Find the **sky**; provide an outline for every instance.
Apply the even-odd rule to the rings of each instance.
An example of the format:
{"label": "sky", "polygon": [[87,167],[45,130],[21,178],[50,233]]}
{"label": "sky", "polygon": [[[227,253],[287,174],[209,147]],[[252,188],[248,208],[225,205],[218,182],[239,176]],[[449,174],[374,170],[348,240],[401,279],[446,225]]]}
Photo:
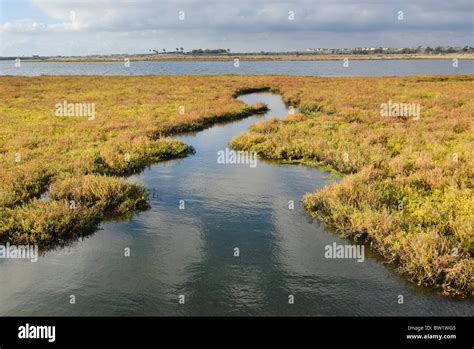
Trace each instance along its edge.
{"label": "sky", "polygon": [[126,53],[148,53],[150,49],[171,51],[183,47],[185,51],[202,48],[220,48],[229,49],[233,52],[290,51],[322,47],[332,48],[355,47],[474,46],[473,31],[474,13],[472,0],[378,0],[364,1],[342,0],[290,0],[280,1],[256,0],[111,0],[0,0],[0,56],[117,54]]}

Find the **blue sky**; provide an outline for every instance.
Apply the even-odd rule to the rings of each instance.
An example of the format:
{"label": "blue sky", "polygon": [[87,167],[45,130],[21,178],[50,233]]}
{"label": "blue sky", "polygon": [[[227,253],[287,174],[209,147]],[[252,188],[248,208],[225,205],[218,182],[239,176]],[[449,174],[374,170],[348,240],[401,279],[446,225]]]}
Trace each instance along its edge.
{"label": "blue sky", "polygon": [[[404,47],[449,45],[456,46],[473,45],[473,0],[409,0],[389,1],[317,0],[285,0],[279,1],[257,0],[156,0],[0,0],[0,55],[17,56],[37,54],[44,55],[75,55],[125,53],[146,53],[150,49],[173,50],[177,47],[183,47],[187,50],[202,48],[228,48],[234,51],[284,51],[318,47]],[[403,11],[403,20],[399,20],[399,11]],[[184,20],[178,16],[184,10]]]}
{"label": "blue sky", "polygon": [[18,0],[14,1],[10,0],[2,0],[0,3],[1,15],[0,19],[2,23],[9,21],[12,21],[23,18],[33,18],[39,21],[52,23],[54,20],[42,11],[29,0]]}

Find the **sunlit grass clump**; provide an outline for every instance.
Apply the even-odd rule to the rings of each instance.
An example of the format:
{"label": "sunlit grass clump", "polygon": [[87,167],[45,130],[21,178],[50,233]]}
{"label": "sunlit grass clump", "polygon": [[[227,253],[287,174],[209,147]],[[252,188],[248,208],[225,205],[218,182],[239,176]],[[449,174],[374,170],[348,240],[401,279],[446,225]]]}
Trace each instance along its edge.
{"label": "sunlit grass clump", "polygon": [[34,199],[24,204],[10,208],[4,208],[0,222],[0,241],[7,241],[17,244],[36,244],[46,246],[57,243],[64,243],[76,237],[92,232],[95,228],[98,221],[106,215],[127,213],[134,210],[146,208],[148,195],[143,187],[120,178],[96,175],[86,175],[84,176],[58,176],[49,187],[49,197],[42,199]]}
{"label": "sunlit grass clump", "polygon": [[118,144],[100,152],[94,160],[93,172],[96,173],[111,175],[124,175],[137,172],[149,165],[157,162],[186,156],[194,151],[193,149],[177,139],[169,138],[162,138],[152,141],[145,139],[137,139],[132,140],[128,145]]}

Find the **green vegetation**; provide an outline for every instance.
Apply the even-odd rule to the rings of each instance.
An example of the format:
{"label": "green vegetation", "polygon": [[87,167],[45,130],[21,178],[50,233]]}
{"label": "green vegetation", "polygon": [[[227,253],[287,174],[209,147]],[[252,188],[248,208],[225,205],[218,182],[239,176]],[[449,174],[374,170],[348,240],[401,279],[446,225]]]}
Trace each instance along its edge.
{"label": "green vegetation", "polygon": [[456,47],[447,46],[443,47],[439,46],[433,48],[429,47],[403,48],[375,47],[335,48],[308,48],[303,50],[280,52],[267,51],[251,52],[232,52],[228,49],[196,49],[186,52],[182,46],[169,51],[165,48],[155,49],[149,49],[147,53],[128,54],[128,53],[105,55],[71,56],[44,56],[0,57],[0,60],[8,60],[12,61],[19,58],[24,61],[61,61],[65,62],[72,61],[122,61],[126,58],[131,61],[157,61],[166,60],[177,61],[188,60],[195,61],[204,60],[209,61],[230,60],[237,57],[242,60],[341,60],[345,58],[353,60],[406,59],[474,59],[474,47],[467,45]]}
{"label": "green vegetation", "polygon": [[103,151],[94,159],[93,168],[94,173],[109,175],[125,175],[137,172],[149,165],[157,162],[186,156],[194,150],[178,140],[166,137],[155,140],[151,140],[146,138],[135,138],[128,144],[117,144]]}
{"label": "green vegetation", "polygon": [[136,184],[129,183],[124,180],[113,177],[90,175],[72,177],[63,175],[54,179],[53,183],[48,187],[51,198],[47,200],[35,199],[13,208],[4,208],[0,225],[0,238],[16,244],[37,244],[43,246],[54,244],[62,244],[78,236],[87,234],[95,230],[97,222],[107,214],[122,214],[133,210],[146,208],[148,195],[143,187]]}
{"label": "green vegetation", "polygon": [[[304,204],[311,214],[326,222],[345,237],[368,243],[409,278],[421,285],[441,287],[446,294],[473,295],[474,219],[474,176],[472,115],[473,105],[473,76],[451,76],[448,80],[434,77],[380,78],[348,78],[299,80],[296,87],[291,83],[279,85],[286,103],[300,108],[300,113],[287,116],[284,120],[270,119],[254,124],[248,133],[242,134],[231,141],[232,147],[239,150],[253,150],[265,158],[326,166],[346,175],[342,180],[304,197]],[[380,116],[380,105],[389,101],[420,103],[422,112],[420,119]]]}
{"label": "green vegetation", "polygon": [[[200,130],[216,122],[236,119],[267,110],[264,105],[246,106],[233,97],[243,93],[267,90],[281,93],[287,105],[299,108],[299,112],[282,120],[272,119],[253,124],[249,132],[232,139],[231,145],[236,149],[257,151],[264,158],[324,166],[345,175],[342,180],[305,197],[304,202],[309,212],[332,226],[343,236],[368,243],[406,276],[421,285],[439,287],[447,294],[469,296],[473,291],[474,215],[474,167],[472,153],[474,138],[472,122],[474,76],[443,76],[326,78],[273,76],[153,76],[131,77],[77,76],[73,77],[0,77],[0,200],[2,213],[0,219],[0,241],[46,245],[61,243],[92,230],[107,214],[122,214],[146,207],[146,194],[143,187],[116,177],[139,171],[153,162],[185,156],[194,150],[171,136],[179,132]],[[380,105],[389,101],[401,103],[420,103],[421,115],[419,121],[409,117],[381,117]],[[71,103],[95,103],[96,118],[55,116],[55,105],[66,100]],[[49,199],[39,198],[44,191],[50,194]]]}
{"label": "green vegetation", "polygon": [[[136,173],[152,163],[186,156],[194,152],[193,148],[169,136],[179,132],[200,130],[217,122],[228,121],[267,111],[267,107],[262,104],[247,106],[232,97],[247,81],[225,77],[206,79],[189,77],[82,77],[64,77],[0,77],[2,103],[0,107],[0,180],[0,242],[35,243],[43,247],[62,243],[93,231],[100,220],[111,214],[121,214],[145,208],[147,197],[144,187],[116,177]],[[90,120],[85,116],[56,116],[55,105],[66,103],[95,103],[96,119]],[[39,198],[43,193],[49,193],[49,199]]]}

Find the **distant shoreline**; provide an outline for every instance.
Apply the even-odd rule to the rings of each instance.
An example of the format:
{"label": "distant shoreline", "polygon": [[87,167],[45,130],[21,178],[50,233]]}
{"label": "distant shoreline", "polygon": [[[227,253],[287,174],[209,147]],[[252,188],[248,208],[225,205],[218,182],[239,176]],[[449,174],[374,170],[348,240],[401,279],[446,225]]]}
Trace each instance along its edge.
{"label": "distant shoreline", "polygon": [[[474,53],[450,53],[448,54],[372,54],[364,55],[360,54],[356,55],[348,55],[344,54],[336,55],[292,54],[273,55],[251,54],[206,55],[172,54],[155,54],[111,56],[77,57],[44,57],[33,58],[35,57],[19,58],[23,61],[48,62],[122,62],[126,59],[133,61],[230,61],[237,59],[244,61],[334,61],[347,59],[350,60],[409,60],[432,59],[445,59],[449,60],[453,59],[464,60],[474,59]],[[9,60],[6,57],[2,60]]]}

